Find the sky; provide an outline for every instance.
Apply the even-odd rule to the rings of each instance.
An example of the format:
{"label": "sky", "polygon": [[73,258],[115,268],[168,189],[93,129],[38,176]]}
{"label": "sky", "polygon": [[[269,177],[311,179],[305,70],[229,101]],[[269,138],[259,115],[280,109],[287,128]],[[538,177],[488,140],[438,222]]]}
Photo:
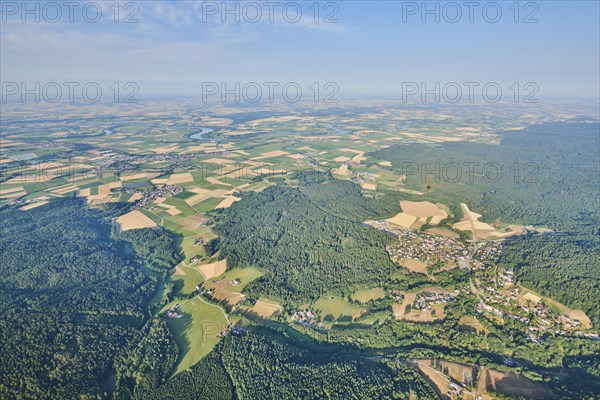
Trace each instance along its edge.
{"label": "sky", "polygon": [[409,82],[444,85],[451,82],[499,83],[505,91],[516,81],[523,92],[524,84],[534,82],[541,96],[570,96],[599,97],[600,55],[599,1],[473,2],[473,9],[464,2],[343,1],[333,2],[293,2],[119,1],[116,14],[113,1],[75,1],[73,6],[67,6],[65,1],[31,1],[27,3],[1,0],[0,62],[2,82],[120,82],[136,82],[142,96],[199,96],[205,82],[233,83],[297,82],[306,88],[316,81],[322,88],[328,82],[336,83],[340,96],[399,96]]}

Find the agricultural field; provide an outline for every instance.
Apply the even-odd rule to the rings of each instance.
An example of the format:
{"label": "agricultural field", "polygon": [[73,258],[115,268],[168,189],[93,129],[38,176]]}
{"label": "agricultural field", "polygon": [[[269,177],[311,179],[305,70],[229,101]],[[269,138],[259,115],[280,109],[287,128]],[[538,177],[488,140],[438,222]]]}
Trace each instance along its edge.
{"label": "agricultural field", "polygon": [[342,298],[329,297],[331,298],[324,298],[317,301],[314,305],[315,310],[317,310],[321,316],[321,320],[325,323],[329,323],[330,324],[336,322],[340,323],[343,322],[351,322],[358,318],[367,312],[366,308],[358,307],[350,304]]}
{"label": "agricultural field", "polygon": [[360,290],[352,294],[352,300],[357,301],[363,304],[375,299],[379,299],[385,297],[386,293],[384,289],[380,288],[374,288],[368,289]]}
{"label": "agricultural field", "polygon": [[489,393],[493,399],[495,393],[499,393],[507,395],[524,397],[524,398],[536,400],[549,400],[560,398],[543,384],[531,380],[521,375],[511,372],[503,372],[491,369],[482,369],[477,386],[477,392],[484,396]]}
{"label": "agricultural field", "polygon": [[[200,118],[188,109],[167,112],[163,103],[151,105],[131,123],[112,127],[115,116],[81,119],[77,134],[41,123],[25,131],[14,122],[0,144],[1,164],[0,207],[14,207],[26,218],[53,207],[57,199],[78,199],[114,227],[115,236],[134,235],[146,229],[171,236],[177,259],[168,258],[159,268],[146,260],[163,256],[152,246],[134,243],[131,257],[144,264],[144,277],[153,284],[146,299],[151,315],[164,323],[166,332],[153,325],[148,329],[171,338],[178,353],[163,340],[161,347],[176,359],[167,379],[187,379],[204,360],[230,353],[224,346],[243,341],[246,333],[255,330],[268,336],[285,335],[308,349],[354,343],[369,349],[358,360],[408,360],[395,367],[418,374],[413,379],[440,393],[454,390],[450,382],[460,382],[463,399],[493,398],[495,393],[533,398],[568,398],[573,393],[586,393],[582,385],[565,389],[555,370],[563,367],[571,380],[581,368],[592,372],[598,345],[596,304],[563,288],[585,280],[570,272],[595,263],[589,231],[576,225],[592,207],[575,214],[560,209],[539,218],[546,208],[535,205],[536,213],[522,207],[529,192],[518,190],[516,204],[502,187],[423,182],[400,167],[413,150],[424,156],[449,155],[449,160],[474,161],[471,154],[486,154],[488,146],[497,150],[507,140],[498,129],[509,131],[555,118],[548,109],[536,118],[506,109],[510,117],[470,111],[442,117],[430,110],[374,107],[366,101],[352,113],[307,109],[300,112],[216,108]],[[540,240],[538,260],[559,251],[545,246],[557,240],[567,240],[572,233],[580,239],[562,245],[576,255],[576,268],[566,259],[558,288],[533,274],[538,264],[524,252],[510,253],[522,241]],[[479,382],[467,383],[466,375],[476,359],[481,365]],[[434,352],[453,354],[452,360],[438,360]],[[519,354],[519,366],[506,360],[509,354]],[[411,349],[409,353],[390,354],[398,348]],[[581,350],[583,361],[571,357]],[[591,276],[596,272],[586,269],[582,276]],[[208,128],[200,140],[194,135]],[[49,165],[35,164],[41,158]]]}
{"label": "agricultural field", "polygon": [[180,350],[180,356],[176,370],[174,374],[180,373],[186,370],[195,364],[211,351],[214,346],[219,342],[219,336],[228,326],[228,322],[226,316],[220,307],[209,303],[199,297],[195,297],[178,305],[176,311],[179,316],[169,319],[168,324],[174,335],[174,338]]}
{"label": "agricultural field", "polygon": [[248,311],[263,318],[270,318],[279,316],[283,312],[282,306],[274,302],[268,300],[262,299],[258,299],[252,307],[250,307]]}

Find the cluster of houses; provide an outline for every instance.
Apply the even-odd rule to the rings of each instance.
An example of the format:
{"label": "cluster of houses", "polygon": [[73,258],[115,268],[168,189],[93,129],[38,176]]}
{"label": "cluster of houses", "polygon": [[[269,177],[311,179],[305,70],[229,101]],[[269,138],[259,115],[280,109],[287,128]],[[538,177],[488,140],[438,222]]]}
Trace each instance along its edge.
{"label": "cluster of houses", "polygon": [[324,324],[318,321],[317,315],[315,311],[311,309],[304,309],[298,311],[292,315],[292,320],[296,323],[319,328],[324,328]]}
{"label": "cluster of houses", "polygon": [[384,228],[382,230],[392,234],[398,238],[398,242],[391,246],[389,246],[387,250],[391,257],[396,258],[401,262],[409,258],[421,261],[429,264],[438,263],[459,265],[466,263],[469,254],[467,248],[461,243],[454,239],[440,236],[436,236],[412,231],[407,231],[396,228]]}
{"label": "cluster of houses", "polygon": [[564,335],[573,335],[595,339],[599,338],[597,332],[581,331],[581,322],[566,315],[553,312],[545,303],[535,296],[529,298],[525,295],[525,301],[519,296],[520,288],[514,286],[515,278],[514,273],[508,269],[497,273],[496,287],[494,286],[493,279],[487,278],[485,283],[478,283],[478,289],[482,294],[481,302],[477,306],[477,313],[482,314],[487,313],[511,319],[526,325],[525,333],[528,340],[534,343],[541,342],[543,335],[549,333]]}
{"label": "cluster of houses", "polygon": [[432,293],[424,291],[425,292],[418,293],[415,299],[412,304],[412,308],[422,310],[431,310],[433,305],[446,303],[452,301],[456,301],[458,293],[457,290],[454,295],[449,293]]}
{"label": "cluster of houses", "polygon": [[176,318],[180,318],[183,316],[182,314],[177,312],[176,310],[179,308],[179,304],[177,304],[168,310],[167,311],[167,317],[170,319]]}
{"label": "cluster of houses", "polygon": [[499,260],[503,250],[503,242],[499,241],[486,241],[484,242],[479,242],[475,245],[472,257],[473,262],[471,268],[483,270],[489,267],[494,265]]}
{"label": "cluster of houses", "polygon": [[109,170],[117,163],[144,164],[158,162],[170,162],[170,168],[183,166],[182,164],[191,160],[207,157],[227,157],[233,153],[230,151],[221,151],[223,152],[199,153],[182,154],[180,153],[167,153],[159,154],[137,155],[113,154],[97,163],[97,168]]}
{"label": "cluster of houses", "polygon": [[[148,190],[142,193],[142,197],[138,200],[136,202],[133,206],[134,209],[138,209],[145,205],[153,202],[157,199],[161,197],[169,197],[174,196],[183,192],[184,190],[182,186],[166,184],[162,186],[152,190]],[[155,206],[148,209],[151,210],[155,209]]]}

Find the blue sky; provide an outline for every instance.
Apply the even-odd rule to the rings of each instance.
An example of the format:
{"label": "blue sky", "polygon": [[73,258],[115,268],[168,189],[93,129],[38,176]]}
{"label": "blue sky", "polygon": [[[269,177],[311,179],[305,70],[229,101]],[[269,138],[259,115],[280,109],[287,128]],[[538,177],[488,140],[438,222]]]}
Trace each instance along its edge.
{"label": "blue sky", "polygon": [[[421,21],[421,2],[381,1],[337,1],[336,23],[323,23],[323,17],[335,8],[324,9],[328,2],[320,2],[319,23],[314,23],[313,1],[301,2],[302,18],[295,24],[282,19],[283,6],[291,2],[280,1],[274,9],[274,22],[268,21],[268,5],[258,1],[263,14],[257,23],[243,22],[243,17],[252,18],[255,14],[240,14],[242,22],[236,23],[233,15],[227,15],[225,24],[221,20],[221,9],[213,16],[208,13],[215,3],[220,9],[222,2],[160,1],[136,1],[135,23],[113,22],[114,11],[109,9],[113,1],[98,2],[104,15],[97,23],[88,22],[81,17],[83,2],[74,11],[74,22],[68,21],[68,10],[62,6],[63,16],[55,24],[42,19],[38,24],[30,14],[25,24],[21,20],[23,9],[13,10],[4,3],[0,36],[2,81],[25,82],[112,82],[138,82],[141,95],[193,95],[199,93],[202,82],[299,82],[308,86],[312,82],[337,82],[341,96],[397,96],[403,82],[498,82],[507,87],[513,82],[537,82],[541,96],[583,96],[598,97],[600,53],[599,1],[536,1],[537,9],[519,2],[519,23],[514,23],[514,1],[499,2],[503,14],[497,23],[486,22],[481,8],[488,6],[488,19],[495,18],[494,7],[479,1],[470,23],[464,1],[457,2],[463,14],[456,24],[443,20],[454,17],[454,10],[448,7],[444,15],[441,9],[448,2],[439,2],[441,22],[435,23],[433,14]],[[536,23],[524,23],[525,16],[535,11]],[[415,15],[403,15],[413,4],[420,8]],[[135,8],[130,8],[119,13],[119,21]],[[294,8],[290,5],[288,17],[294,18]],[[428,7],[433,8],[437,2],[429,2]]]}

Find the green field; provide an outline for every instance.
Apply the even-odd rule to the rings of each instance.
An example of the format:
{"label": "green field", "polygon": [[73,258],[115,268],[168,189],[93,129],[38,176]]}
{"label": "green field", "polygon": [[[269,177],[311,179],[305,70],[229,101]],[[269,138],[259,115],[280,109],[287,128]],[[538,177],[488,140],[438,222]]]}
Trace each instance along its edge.
{"label": "green field", "polygon": [[370,301],[370,300],[382,298],[386,296],[385,290],[381,288],[374,288],[370,289],[360,290],[352,294],[352,300],[357,301],[364,304]]}
{"label": "green field", "polygon": [[[223,280],[227,282],[225,289],[235,292],[241,292],[249,283],[263,275],[263,273],[257,269],[252,267],[247,267],[245,268],[235,268],[227,271],[223,274],[217,277],[211,279],[212,282]],[[240,282],[238,285],[234,286],[228,282],[234,279],[236,279]]]}
{"label": "green field", "polygon": [[336,297],[331,297],[318,300],[314,305],[314,307],[320,314],[324,323],[343,322],[351,322],[368,311],[364,308],[352,305],[343,299]]}
{"label": "green field", "polygon": [[174,335],[176,342],[180,349],[180,356],[175,374],[177,374],[191,367],[211,351],[214,346],[219,342],[218,334],[228,325],[222,310],[219,306],[212,305],[197,297],[194,298],[182,304],[177,311],[184,317],[169,319],[168,324]]}

